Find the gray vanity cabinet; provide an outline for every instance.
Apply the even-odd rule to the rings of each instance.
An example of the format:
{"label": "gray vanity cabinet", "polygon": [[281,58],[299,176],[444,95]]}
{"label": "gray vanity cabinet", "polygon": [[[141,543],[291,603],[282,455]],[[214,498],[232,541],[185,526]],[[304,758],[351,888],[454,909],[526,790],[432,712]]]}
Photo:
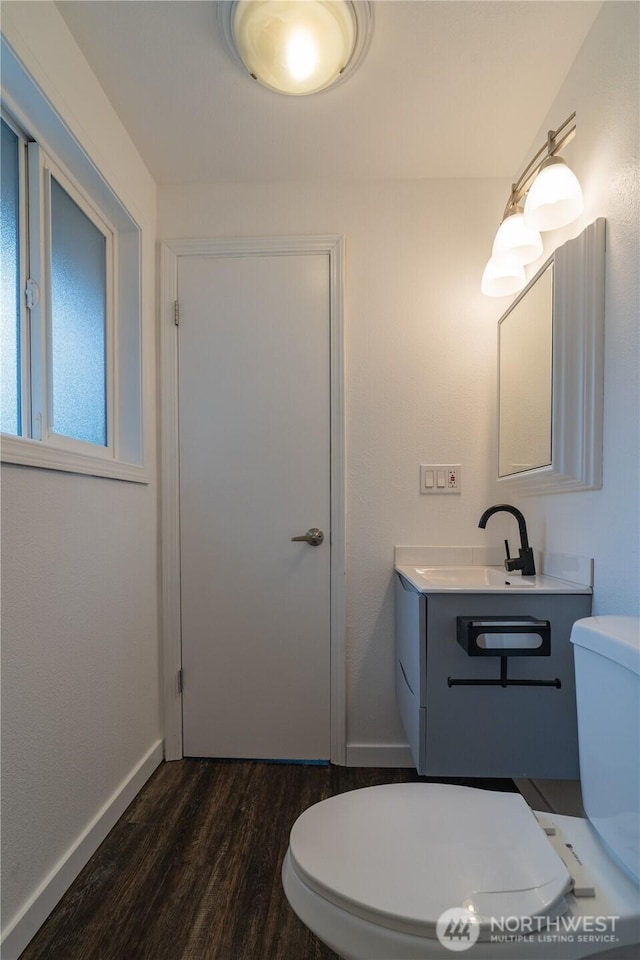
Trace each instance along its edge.
{"label": "gray vanity cabinet", "polygon": [[[419,593],[402,575],[395,573],[396,647],[396,685],[397,703],[418,773],[429,776],[562,779],[579,779],[574,667],[570,633],[573,622],[592,613],[590,594]],[[505,666],[508,679],[559,684],[555,685],[530,685],[468,684],[469,680],[501,680],[501,655],[471,656],[458,641],[458,618],[507,618],[524,616],[550,622],[550,651],[547,656],[527,655],[508,656]]]}

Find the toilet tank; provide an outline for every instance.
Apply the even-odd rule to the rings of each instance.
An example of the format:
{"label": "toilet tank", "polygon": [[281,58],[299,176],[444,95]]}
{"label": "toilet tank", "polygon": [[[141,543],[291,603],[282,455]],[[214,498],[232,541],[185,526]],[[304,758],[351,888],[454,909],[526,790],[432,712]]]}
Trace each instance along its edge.
{"label": "toilet tank", "polygon": [[640,618],[617,616],[598,616],[579,620],[573,626],[571,640],[574,645],[580,772],[584,809],[590,821],[613,856],[637,881],[640,876]]}

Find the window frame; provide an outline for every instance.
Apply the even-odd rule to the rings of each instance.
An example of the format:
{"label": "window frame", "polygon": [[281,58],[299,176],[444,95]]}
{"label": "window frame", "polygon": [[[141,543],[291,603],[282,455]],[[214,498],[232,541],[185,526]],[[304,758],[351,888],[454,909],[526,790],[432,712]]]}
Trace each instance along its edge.
{"label": "window frame", "polygon": [[18,141],[18,231],[19,235],[18,256],[18,280],[21,293],[18,303],[18,342],[20,362],[20,379],[18,393],[20,407],[17,415],[22,435],[25,423],[31,424],[30,381],[31,377],[30,368],[29,317],[24,293],[28,277],[27,269],[29,257],[28,240],[27,171],[27,138],[25,132],[3,107],[0,114],[2,120],[16,136]]}
{"label": "window frame", "polygon": [[[142,237],[140,227],[49,103],[37,101],[33,113],[51,134],[58,150],[54,149],[18,102],[3,88],[2,118],[19,138],[20,212],[20,275],[21,435],[1,434],[0,455],[2,462],[149,484],[144,441],[142,287]],[[52,176],[107,239],[106,287],[105,370],[107,442],[104,446],[55,433],[52,428],[51,341],[51,253],[50,182]],[[33,308],[27,308],[26,288],[29,278],[37,282],[40,295]]]}
{"label": "window frame", "polygon": [[[45,359],[40,390],[32,389],[32,398],[37,395],[40,402],[32,414],[32,437],[38,439],[37,430],[40,426],[40,439],[61,449],[108,459],[117,459],[117,432],[114,418],[116,370],[115,366],[117,322],[114,289],[116,282],[115,259],[117,240],[114,228],[95,208],[87,197],[38,144],[29,144],[29,160],[37,174],[43,191],[42,202],[44,221],[40,245],[44,255],[41,261],[43,269],[39,279],[31,270],[31,277],[40,287],[40,315],[39,330],[32,329],[32,350],[39,333],[41,357]],[[105,238],[105,396],[106,444],[97,444],[60,434],[54,430],[53,361],[53,334],[52,265],[53,261],[51,183],[53,178]]]}

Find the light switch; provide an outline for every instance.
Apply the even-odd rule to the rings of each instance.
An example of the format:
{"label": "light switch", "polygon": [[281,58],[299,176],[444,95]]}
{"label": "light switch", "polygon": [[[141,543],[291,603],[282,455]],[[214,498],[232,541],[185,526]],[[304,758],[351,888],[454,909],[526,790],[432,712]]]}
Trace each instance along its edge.
{"label": "light switch", "polygon": [[435,464],[420,464],[420,482],[419,493],[424,494],[461,494],[461,467],[458,463],[453,465]]}

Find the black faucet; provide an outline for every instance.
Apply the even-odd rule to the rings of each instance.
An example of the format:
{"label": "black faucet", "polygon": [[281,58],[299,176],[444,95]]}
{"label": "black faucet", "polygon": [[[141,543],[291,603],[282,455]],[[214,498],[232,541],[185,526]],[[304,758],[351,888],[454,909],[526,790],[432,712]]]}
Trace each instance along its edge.
{"label": "black faucet", "polygon": [[519,528],[521,543],[518,559],[511,559],[509,549],[508,540],[504,540],[507,554],[504,565],[506,570],[510,572],[520,570],[523,576],[534,576],[536,572],[533,551],[529,545],[525,519],[520,510],[510,504],[497,504],[487,509],[480,518],[478,526],[484,529],[489,518],[496,513],[501,512],[511,513],[516,518]]}

